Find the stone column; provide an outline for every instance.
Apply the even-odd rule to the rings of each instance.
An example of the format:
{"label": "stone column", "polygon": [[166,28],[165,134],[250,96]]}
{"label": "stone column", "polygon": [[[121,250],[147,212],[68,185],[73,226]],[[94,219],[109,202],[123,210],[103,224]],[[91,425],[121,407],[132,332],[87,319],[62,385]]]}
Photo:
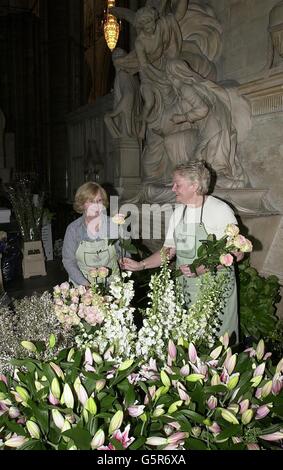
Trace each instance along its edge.
{"label": "stone column", "polygon": [[136,138],[122,137],[118,139],[114,139],[114,144],[116,146],[116,154],[115,177],[114,184],[121,197],[125,200],[137,195],[139,191],[141,183],[141,168],[140,162],[141,148],[139,140]]}

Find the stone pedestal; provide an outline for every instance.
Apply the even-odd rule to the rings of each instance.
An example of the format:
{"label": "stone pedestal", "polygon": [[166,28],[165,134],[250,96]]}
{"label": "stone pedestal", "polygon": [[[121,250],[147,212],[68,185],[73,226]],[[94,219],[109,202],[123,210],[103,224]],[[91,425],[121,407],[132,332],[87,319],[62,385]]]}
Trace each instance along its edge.
{"label": "stone pedestal", "polygon": [[114,145],[116,142],[116,163],[114,183],[119,194],[123,200],[128,199],[134,196],[139,192],[141,184],[141,169],[140,158],[141,152],[140,143],[137,138],[131,138],[123,137],[118,139],[114,139]]}
{"label": "stone pedestal", "polygon": [[42,241],[32,241],[28,242],[24,242],[22,267],[23,269],[23,276],[25,279],[34,276],[45,276],[46,274],[45,261],[43,248]]}

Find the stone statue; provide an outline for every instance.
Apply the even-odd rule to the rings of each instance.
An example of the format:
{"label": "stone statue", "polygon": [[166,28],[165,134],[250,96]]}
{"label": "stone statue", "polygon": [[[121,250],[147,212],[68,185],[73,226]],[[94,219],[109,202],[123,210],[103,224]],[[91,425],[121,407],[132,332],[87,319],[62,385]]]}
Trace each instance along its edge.
{"label": "stone statue", "polygon": [[121,70],[118,64],[118,59],[127,55],[126,51],[117,47],[112,54],[112,58],[116,73],[114,84],[114,110],[105,114],[104,121],[113,138],[128,137],[138,137],[139,135],[141,122],[139,120],[142,105],[138,77],[130,75],[127,71]]}
{"label": "stone statue", "polygon": [[[188,8],[188,1],[159,2],[158,10],[149,5],[156,3],[147,1],[147,6],[138,10],[135,15],[126,18],[135,25],[137,32],[134,51],[116,60],[121,69],[133,74],[139,70],[140,82],[140,89],[143,100],[142,122],[140,136],[145,139],[142,157],[143,171],[143,180],[147,187],[147,193],[157,197],[158,201],[162,199],[162,187],[167,195],[175,164],[194,159],[205,159],[217,173],[217,186],[222,187],[243,187],[249,184],[236,154],[236,143],[250,127],[250,113],[248,105],[233,89],[229,90],[218,85],[210,79],[216,76],[213,60],[219,54],[221,29],[209,8],[193,4]],[[118,17],[123,9],[122,15],[125,19],[124,9],[114,8]],[[188,30],[191,25],[192,33]]]}

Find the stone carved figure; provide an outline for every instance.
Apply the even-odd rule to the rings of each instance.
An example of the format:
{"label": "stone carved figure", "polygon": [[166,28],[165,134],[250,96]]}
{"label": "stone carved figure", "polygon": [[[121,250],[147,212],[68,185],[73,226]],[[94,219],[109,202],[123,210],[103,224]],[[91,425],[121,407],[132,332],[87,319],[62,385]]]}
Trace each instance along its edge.
{"label": "stone carved figure", "polygon": [[130,75],[127,71],[121,70],[117,62],[119,58],[125,57],[127,53],[123,49],[117,48],[112,52],[112,58],[116,73],[114,84],[114,110],[105,114],[104,120],[107,127],[113,138],[128,137],[138,137],[140,130],[140,123],[139,118],[141,111],[141,99],[139,87],[139,81],[137,76]]}
{"label": "stone carved figure", "polygon": [[271,67],[275,67],[279,65],[282,65],[283,61],[283,1],[281,1],[274,6],[270,12],[269,21],[269,29],[271,37],[272,45],[271,63]]}
{"label": "stone carved figure", "polygon": [[[144,181],[154,194],[157,190],[158,198],[164,187],[165,193],[171,180],[172,169],[175,165],[188,160],[205,159],[218,174],[218,187],[243,187],[248,183],[236,154],[237,138],[250,127],[250,116],[247,103],[233,90],[224,89],[209,79],[216,77],[213,59],[219,54],[221,29],[217,24],[211,10],[193,4],[188,8],[188,1],[160,2],[158,10],[149,5],[157,2],[147,2],[147,6],[138,10],[134,17],[125,14],[124,9],[115,8],[114,13],[128,19],[134,24],[137,30],[137,36],[134,50],[124,57],[116,59],[120,68],[131,73],[139,72],[141,94],[143,98],[142,126],[140,134],[145,140],[142,158]],[[239,110],[244,111],[240,121]]]}

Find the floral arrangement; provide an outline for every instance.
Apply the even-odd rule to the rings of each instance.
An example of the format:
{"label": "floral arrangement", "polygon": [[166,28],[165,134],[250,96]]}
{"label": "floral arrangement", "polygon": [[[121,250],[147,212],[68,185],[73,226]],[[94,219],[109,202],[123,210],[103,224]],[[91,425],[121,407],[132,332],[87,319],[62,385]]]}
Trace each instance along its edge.
{"label": "floral arrangement", "polygon": [[168,341],[167,360],[151,360],[141,366],[128,359],[118,366],[104,356],[99,355],[90,349],[82,350],[73,349],[60,352],[56,358],[44,363],[33,359],[15,361],[16,373],[0,376],[0,440],[2,449],[37,450],[156,450],[247,450],[280,449],[283,441],[282,409],[283,389],[283,358],[274,366],[262,340],[244,352],[232,353],[226,333],[216,347],[204,356],[199,355],[193,343],[176,346],[172,340]]}
{"label": "floral arrangement", "polygon": [[204,344],[206,348],[212,347],[216,340],[218,330],[221,325],[221,315],[224,304],[223,294],[227,286],[228,280],[225,273],[220,273],[216,276],[206,273],[199,277],[200,288],[198,297],[196,302],[188,308],[187,310],[179,283],[174,280],[172,274],[165,252],[161,249],[162,262],[161,271],[152,276],[149,286],[150,290],[148,294],[149,302],[149,306],[145,309],[144,316],[143,325],[138,334],[138,339],[136,347],[136,355],[149,359],[149,357],[159,357],[165,360],[166,354],[167,343],[170,338],[177,342],[183,337],[187,341],[193,341],[198,345]]}
{"label": "floral arrangement", "polygon": [[[0,306],[0,374],[11,368],[11,360],[16,357],[19,358],[32,357],[43,360],[52,357],[64,348],[70,347],[75,344],[72,331],[66,331],[59,322],[54,310],[52,295],[46,292],[41,295],[34,295],[29,298],[24,298],[20,300],[14,300],[13,305]],[[54,333],[56,333],[56,341],[51,340],[52,348],[49,347],[50,338],[54,337]]]}
{"label": "floral arrangement", "polygon": [[31,182],[25,179],[23,179],[10,186],[7,191],[10,200],[24,241],[26,242],[31,241],[36,241],[41,240],[41,232],[43,211],[44,193],[37,195],[33,195],[31,191]]}
{"label": "floral arrangement", "polygon": [[133,281],[128,278],[130,274],[123,273],[122,277],[114,276],[106,291],[106,278],[109,273],[108,268],[102,267],[97,269],[95,268],[91,269],[92,286],[88,289],[82,285],[77,288],[72,287],[66,282],[54,288],[54,301],[56,314],[60,322],[67,331],[75,326],[75,340],[78,347],[84,349],[88,347],[95,348],[99,353],[103,353],[108,349],[109,358],[113,353],[118,364],[126,357],[133,357],[136,334],[136,330],[133,317],[134,308],[129,305],[134,295]]}
{"label": "floral arrangement", "polygon": [[234,263],[236,254],[239,253],[247,253],[251,252],[253,247],[251,241],[240,234],[238,225],[232,224],[228,224],[225,230],[224,236],[217,241],[215,234],[208,234],[207,240],[203,240],[201,246],[198,248],[197,255],[198,256],[190,266],[191,270],[197,274],[197,267],[203,266],[210,271],[216,271],[218,267],[229,267]]}

